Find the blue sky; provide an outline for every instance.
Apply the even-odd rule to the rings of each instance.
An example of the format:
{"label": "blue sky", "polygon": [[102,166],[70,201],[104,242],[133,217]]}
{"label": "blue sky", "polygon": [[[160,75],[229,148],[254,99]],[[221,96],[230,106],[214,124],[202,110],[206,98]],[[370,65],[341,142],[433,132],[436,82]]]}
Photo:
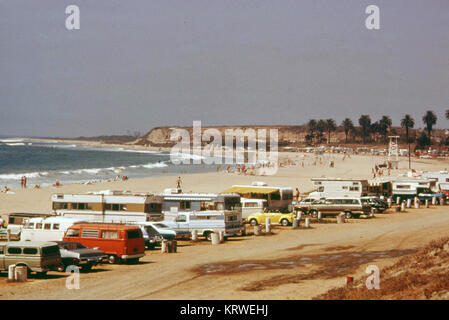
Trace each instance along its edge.
{"label": "blue sky", "polygon": [[[396,126],[405,113],[410,113],[418,126],[423,126],[421,119],[426,109],[434,110],[438,117],[437,127],[448,127],[449,123],[444,117],[444,110],[449,109],[449,0],[419,1],[346,1],[244,1],[182,0],[135,1],[100,0],[40,1],[0,0],[0,135],[67,136],[118,134],[137,131],[145,132],[157,125],[191,125],[193,120],[201,120],[203,125],[304,124],[311,118],[335,118],[339,124],[343,118],[350,117],[356,123],[361,114],[370,114],[373,122],[385,114],[390,115]],[[69,31],[65,29],[65,7],[72,4],[79,5],[81,16],[81,30]],[[365,26],[365,7],[371,3],[380,7],[380,30],[367,30]]]}

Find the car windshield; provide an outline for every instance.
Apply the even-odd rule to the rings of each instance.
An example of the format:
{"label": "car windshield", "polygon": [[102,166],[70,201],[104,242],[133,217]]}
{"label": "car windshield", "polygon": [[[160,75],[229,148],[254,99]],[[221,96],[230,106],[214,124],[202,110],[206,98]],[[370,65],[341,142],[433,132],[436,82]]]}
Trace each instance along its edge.
{"label": "car windshield", "polygon": [[157,223],[153,225],[156,227],[159,228],[170,228],[168,226],[162,223]]}

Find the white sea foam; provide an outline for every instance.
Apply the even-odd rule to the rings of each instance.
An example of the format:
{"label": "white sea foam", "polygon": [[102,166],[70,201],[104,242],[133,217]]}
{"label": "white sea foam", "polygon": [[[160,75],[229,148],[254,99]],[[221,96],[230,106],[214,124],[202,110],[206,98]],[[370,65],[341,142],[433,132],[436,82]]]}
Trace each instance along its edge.
{"label": "white sea foam", "polygon": [[36,178],[44,176],[46,176],[50,173],[48,172],[33,172],[31,173],[16,173],[4,174],[0,174],[0,180],[17,180],[24,176],[28,178]]}
{"label": "white sea foam", "polygon": [[23,146],[26,144],[24,143],[6,143],[6,145],[11,146]]}

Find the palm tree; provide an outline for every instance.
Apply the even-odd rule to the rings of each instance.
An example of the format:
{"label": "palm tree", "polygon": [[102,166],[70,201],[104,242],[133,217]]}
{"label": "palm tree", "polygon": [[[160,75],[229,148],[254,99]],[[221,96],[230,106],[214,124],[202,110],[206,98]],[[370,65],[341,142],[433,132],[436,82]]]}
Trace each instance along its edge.
{"label": "palm tree", "polygon": [[335,131],[337,127],[336,123],[334,119],[327,119],[326,122],[326,128],[328,135],[328,144],[330,144],[330,142],[331,132]]}
{"label": "palm tree", "polygon": [[309,135],[311,139],[312,144],[313,142],[314,136],[317,129],[317,121],[315,119],[311,119],[307,124],[308,129],[309,131]]}
{"label": "palm tree", "polygon": [[361,131],[363,142],[364,143],[366,142],[366,138],[369,136],[371,123],[371,119],[369,115],[362,115],[359,119],[359,125],[360,125],[362,130]]}
{"label": "palm tree", "polygon": [[377,143],[378,139],[378,133],[382,132],[381,131],[381,126],[378,120],[370,125],[370,132],[371,132],[373,136],[373,140]]}
{"label": "palm tree", "polygon": [[323,134],[326,130],[327,128],[327,124],[325,120],[320,119],[317,123],[317,137],[318,143],[321,143],[323,139]]}
{"label": "palm tree", "polygon": [[413,128],[415,124],[413,117],[412,117],[408,114],[407,113],[401,121],[401,127],[405,128],[406,132],[406,138],[408,145],[409,163],[409,169],[411,169],[411,154],[410,145],[409,132],[409,128]]}
{"label": "palm tree", "polygon": [[388,116],[384,115],[379,122],[379,129],[380,133],[382,133],[384,137],[384,141],[386,142],[389,129],[391,128],[392,122],[391,118]]}
{"label": "palm tree", "polygon": [[428,137],[431,142],[431,134],[433,127],[434,124],[435,126],[437,119],[437,117],[432,110],[428,110],[422,119],[424,124],[426,125],[426,129],[428,133]]}
{"label": "palm tree", "polygon": [[345,134],[345,143],[349,142],[348,141],[348,136],[350,131],[353,130],[354,130],[354,125],[351,119],[349,118],[345,118],[342,122],[341,126],[342,125],[343,126]]}

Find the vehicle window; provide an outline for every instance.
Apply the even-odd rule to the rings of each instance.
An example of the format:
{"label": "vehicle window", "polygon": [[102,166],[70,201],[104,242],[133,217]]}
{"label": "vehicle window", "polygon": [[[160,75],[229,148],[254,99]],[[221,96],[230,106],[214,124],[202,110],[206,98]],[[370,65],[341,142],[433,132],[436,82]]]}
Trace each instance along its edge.
{"label": "vehicle window", "polygon": [[153,225],[159,228],[168,228],[168,226],[164,224],[160,223],[155,224]]}
{"label": "vehicle window", "polygon": [[45,223],[44,226],[45,231],[46,230],[50,230],[51,228],[51,224],[49,223]]}
{"label": "vehicle window", "polygon": [[46,246],[48,247],[43,247],[42,250],[42,254],[45,255],[50,255],[58,253],[59,255],[59,247],[57,246]]}
{"label": "vehicle window", "polygon": [[42,229],[42,225],[44,224],[41,223],[36,223],[35,225],[35,229]]}
{"label": "vehicle window", "polygon": [[36,248],[24,248],[23,251],[24,254],[28,254],[33,255],[38,253],[38,249]]}
{"label": "vehicle window", "polygon": [[0,255],[4,254],[4,247],[0,247]]}
{"label": "vehicle window", "polygon": [[106,210],[109,211],[126,211],[127,209],[127,205],[125,204],[106,204],[105,207]]}
{"label": "vehicle window", "polygon": [[68,203],[58,202],[54,202],[53,205],[53,210],[68,209]]}
{"label": "vehicle window", "polygon": [[278,193],[272,193],[271,196],[271,200],[281,200],[281,195]]}
{"label": "vehicle window", "polygon": [[79,237],[79,229],[68,229],[66,233],[66,236],[69,237]]}
{"label": "vehicle window", "polygon": [[235,215],[230,215],[228,216],[227,217],[227,221],[236,221],[237,220],[237,216]]}
{"label": "vehicle window", "polygon": [[87,229],[83,229],[81,235],[82,238],[98,238],[99,236],[99,230]]}
{"label": "vehicle window", "polygon": [[191,202],[189,201],[180,201],[180,209],[190,209],[191,207]]}
{"label": "vehicle window", "polygon": [[59,230],[60,226],[60,224],[53,224],[53,230]]}
{"label": "vehicle window", "polygon": [[176,222],[186,222],[186,216],[184,215],[178,215],[176,219]]}
{"label": "vehicle window", "polygon": [[91,210],[92,208],[92,204],[88,203],[72,203],[72,209],[77,210]]}
{"label": "vehicle window", "polygon": [[20,254],[22,253],[22,249],[17,247],[12,247],[8,248],[8,253],[11,254]]}
{"label": "vehicle window", "polygon": [[27,223],[24,228],[27,229],[34,229],[34,223]]}
{"label": "vehicle window", "polygon": [[118,231],[114,230],[104,230],[106,231],[102,231],[102,238],[105,239],[118,239]]}
{"label": "vehicle window", "polygon": [[127,230],[127,235],[128,239],[134,239],[141,238],[142,236],[141,231],[139,230],[129,230],[128,232]]}
{"label": "vehicle window", "polygon": [[337,199],[333,200],[333,203],[336,204],[342,204],[343,202],[343,200],[341,199]]}

